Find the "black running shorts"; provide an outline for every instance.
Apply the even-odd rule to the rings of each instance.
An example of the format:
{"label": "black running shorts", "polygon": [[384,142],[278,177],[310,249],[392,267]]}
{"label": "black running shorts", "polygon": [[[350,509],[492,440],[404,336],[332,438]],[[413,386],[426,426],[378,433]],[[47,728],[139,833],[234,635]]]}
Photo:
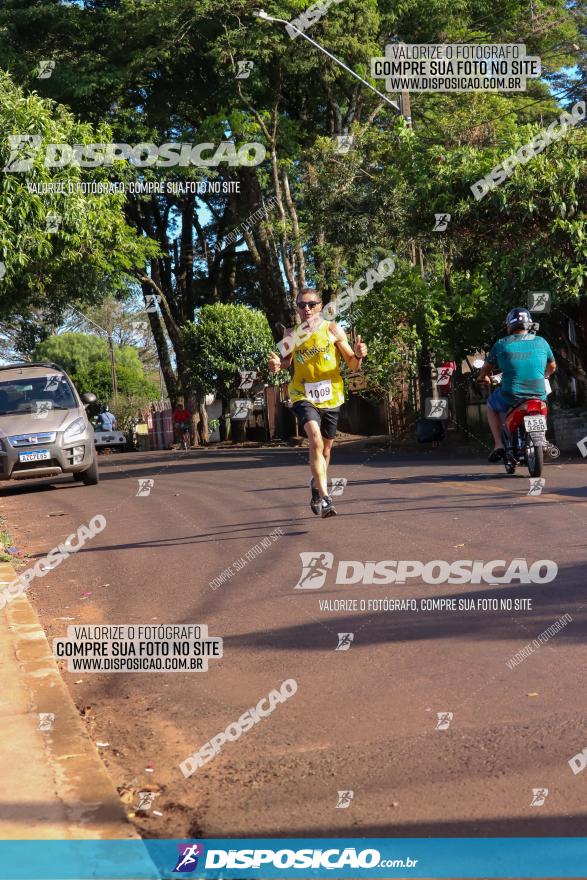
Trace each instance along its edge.
{"label": "black running shorts", "polygon": [[329,408],[318,408],[308,400],[301,400],[294,403],[292,407],[293,412],[297,418],[302,430],[308,421],[317,421],[324,439],[334,439],[337,431],[337,424],[341,407]]}

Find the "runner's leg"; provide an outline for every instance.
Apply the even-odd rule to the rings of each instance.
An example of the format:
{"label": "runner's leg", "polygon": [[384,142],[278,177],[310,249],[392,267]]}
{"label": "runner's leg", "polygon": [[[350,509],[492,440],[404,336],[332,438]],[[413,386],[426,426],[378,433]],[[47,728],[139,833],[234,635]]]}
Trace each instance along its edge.
{"label": "runner's leg", "polygon": [[[332,498],[329,494],[321,499],[320,515],[323,518],[337,515],[336,507],[335,509]],[[330,458],[330,454],[334,440],[334,438],[323,436],[323,443],[324,447],[323,454],[325,465],[325,483],[328,488],[328,481],[327,470]],[[324,431],[324,425],[322,427]]]}
{"label": "runner's leg", "polygon": [[[330,409],[323,409],[321,412],[321,430],[324,448],[323,455],[325,460],[326,472],[330,462],[330,457],[333,444],[336,436],[340,407]],[[328,485],[328,478],[326,473],[326,484]]]}
{"label": "runner's leg", "polygon": [[309,445],[310,467],[317,488],[321,497],[325,497],[328,493],[326,471],[326,461],[324,457],[324,441],[321,434],[319,423],[313,420],[305,423],[304,428],[309,440]]}
{"label": "runner's leg", "polygon": [[330,457],[332,448],[334,442],[334,438],[323,438],[323,455],[325,462],[325,472],[326,484],[328,487],[328,477],[327,473],[330,461]]}

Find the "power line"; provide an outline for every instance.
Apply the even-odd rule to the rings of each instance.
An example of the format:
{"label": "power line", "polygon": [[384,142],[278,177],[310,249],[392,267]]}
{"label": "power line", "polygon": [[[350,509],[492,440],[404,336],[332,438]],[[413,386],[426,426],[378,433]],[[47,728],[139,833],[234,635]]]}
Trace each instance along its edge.
{"label": "power line", "polygon": [[[510,115],[522,112],[538,104],[543,103],[551,99],[552,95],[543,97],[523,106],[523,108],[512,108],[499,116],[494,116],[479,122],[462,132],[465,135],[473,131],[480,126],[486,125],[503,119]],[[566,89],[561,93],[561,97],[566,97],[571,95],[575,90],[576,86],[573,86]],[[433,138],[424,137],[419,140],[433,143],[437,143],[440,147],[445,144]],[[424,112],[423,116],[430,122],[437,121]]]}

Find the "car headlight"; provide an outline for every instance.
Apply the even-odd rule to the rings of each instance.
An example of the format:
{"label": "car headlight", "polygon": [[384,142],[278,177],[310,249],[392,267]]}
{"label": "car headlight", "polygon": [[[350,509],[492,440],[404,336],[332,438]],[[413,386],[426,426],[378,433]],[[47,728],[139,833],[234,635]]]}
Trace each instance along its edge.
{"label": "car headlight", "polygon": [[85,432],[86,428],[85,422],[83,418],[78,418],[69,425],[65,431],[63,437],[64,442],[68,443],[72,441],[77,437]]}

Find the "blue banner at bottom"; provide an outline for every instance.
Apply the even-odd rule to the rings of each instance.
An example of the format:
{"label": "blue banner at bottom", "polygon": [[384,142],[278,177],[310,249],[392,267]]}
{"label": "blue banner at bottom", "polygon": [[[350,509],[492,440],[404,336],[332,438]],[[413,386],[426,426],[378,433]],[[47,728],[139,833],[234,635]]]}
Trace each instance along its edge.
{"label": "blue banner at bottom", "polygon": [[232,880],[251,878],[403,878],[557,878],[587,878],[587,837],[534,838],[443,838],[358,838],[314,839],[300,838],[158,840],[0,841],[0,880],[161,880],[165,878],[226,878]]}

